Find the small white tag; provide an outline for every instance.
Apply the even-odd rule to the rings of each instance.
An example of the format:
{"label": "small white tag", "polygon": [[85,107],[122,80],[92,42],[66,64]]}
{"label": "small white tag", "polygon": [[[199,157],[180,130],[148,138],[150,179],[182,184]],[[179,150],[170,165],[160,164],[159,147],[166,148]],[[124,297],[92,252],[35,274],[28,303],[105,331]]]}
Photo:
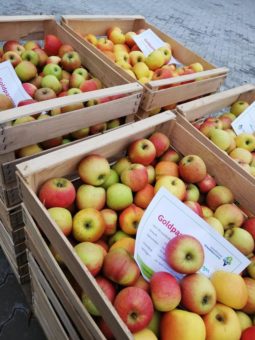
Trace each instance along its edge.
{"label": "small white tag", "polygon": [[134,257],[141,270],[143,277],[148,281],[154,272],[165,271],[170,273],[178,279],[182,278],[183,274],[178,273],[168,266],[164,254],[166,245],[169,240],[180,234],[188,234],[198,239],[203,247],[205,256],[203,265],[199,272],[210,277],[214,271],[222,270],[239,274],[243,270],[249,265],[250,261],[230,243],[187,206],[164,188],[161,188],[154,197],[150,204],[147,208],[141,220],[137,231]]}
{"label": "small white tag", "polygon": [[255,131],[255,101],[246,109],[231,123],[232,127],[237,135],[241,134],[242,133],[253,134]]}
{"label": "small white tag", "polygon": [[133,36],[133,38],[136,43],[140,49],[146,57],[152,52],[157,49],[165,45],[166,43],[159,38],[151,29],[149,29],[137,35]]}
{"label": "small white tag", "polygon": [[171,57],[171,58],[168,64],[174,64],[178,67],[180,67],[184,65],[182,64],[176,59],[172,56]]}
{"label": "small white tag", "polygon": [[15,106],[17,106],[19,102],[24,100],[31,99],[32,99],[27,93],[24,89],[21,82],[16,74],[14,69],[10,61],[6,61],[1,63],[0,64],[0,93],[2,93],[11,98]]}

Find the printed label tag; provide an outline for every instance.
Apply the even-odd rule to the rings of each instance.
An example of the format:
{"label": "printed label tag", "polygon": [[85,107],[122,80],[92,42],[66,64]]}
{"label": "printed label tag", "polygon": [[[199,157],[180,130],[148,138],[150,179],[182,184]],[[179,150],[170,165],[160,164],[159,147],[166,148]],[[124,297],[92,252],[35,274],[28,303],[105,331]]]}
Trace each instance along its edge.
{"label": "printed label tag", "polygon": [[161,188],[157,193],[146,210],[139,225],[137,232],[134,257],[141,270],[143,277],[148,281],[154,272],[165,271],[170,273],[180,280],[184,275],[176,272],[169,267],[165,259],[165,248],[168,241],[176,236],[183,234],[188,234],[198,239],[203,247],[205,256],[204,263],[199,272],[209,277],[217,270],[222,270],[237,273],[239,274],[245,268],[249,265],[250,261],[230,243],[187,206],[164,188]]}
{"label": "printed label tag", "polygon": [[0,93],[2,93],[11,98],[15,106],[17,106],[19,102],[24,100],[31,99],[32,99],[27,93],[24,89],[21,82],[16,74],[14,69],[10,61],[6,61],[1,63],[0,64]]}
{"label": "printed label tag", "polygon": [[231,123],[232,127],[237,135],[241,134],[242,133],[246,133],[251,134],[255,133],[255,101],[250,105]]}

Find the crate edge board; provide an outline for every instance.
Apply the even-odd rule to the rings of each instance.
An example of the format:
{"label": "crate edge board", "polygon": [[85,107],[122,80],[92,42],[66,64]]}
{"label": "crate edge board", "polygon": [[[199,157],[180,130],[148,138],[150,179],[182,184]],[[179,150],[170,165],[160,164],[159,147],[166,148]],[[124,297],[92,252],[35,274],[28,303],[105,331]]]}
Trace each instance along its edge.
{"label": "crate edge board", "polygon": [[44,276],[40,270],[38,265],[32,255],[29,252],[28,257],[29,267],[31,271],[30,272],[34,274],[33,279],[33,280],[37,279],[41,287],[44,291],[47,297],[53,306],[54,309],[56,313],[59,317],[64,325],[64,328],[66,328],[71,339],[77,340],[80,338],[79,337],[75,329],[67,316],[65,311],[51,287]]}
{"label": "crate edge board", "polygon": [[[27,210],[24,204],[22,204],[22,207],[26,222],[27,245],[29,250],[37,261],[40,266],[42,271],[44,275],[50,283],[54,291],[58,294],[62,294],[63,299],[65,299],[66,303],[69,303],[68,297],[65,295],[66,289],[70,288],[71,286],[62,270],[58,265],[46,245],[39,231]],[[94,329],[94,321],[93,319],[84,308],[76,295],[72,291],[72,301],[75,300],[74,305],[73,303],[70,310],[71,316],[69,317],[78,318],[81,325],[86,324],[87,319],[90,324],[91,331],[96,332],[97,338],[100,339],[104,339],[104,338],[100,331]],[[80,333],[82,334],[85,332],[82,326],[81,327],[77,326],[78,330],[80,327]],[[54,262],[55,273],[53,275],[51,266],[53,265]],[[83,318],[80,319],[81,312],[86,320],[85,322]],[[64,283],[63,287],[59,284],[59,280],[62,284]],[[77,312],[73,313],[73,308]]]}
{"label": "crate edge board", "polygon": [[[211,110],[216,110],[222,107],[221,101],[227,102],[232,98],[236,96],[237,97],[242,94],[246,92],[253,91],[255,90],[255,85],[251,84],[246,84],[233,88],[201,98],[200,98],[188,103],[177,105],[176,109],[178,113],[179,113],[186,117],[190,122],[198,118],[202,118],[205,114],[200,113],[200,110],[202,110],[211,105],[211,108],[208,108],[209,111],[206,111],[207,114],[211,112]],[[198,114],[193,112],[199,112]]]}
{"label": "crate edge board", "polygon": [[8,22],[25,21],[40,21],[55,20],[55,16],[53,15],[18,15],[16,16],[12,15],[8,15],[6,16],[0,16],[0,23],[3,22]]}
{"label": "crate edge board", "polygon": [[[35,159],[31,159],[30,161],[19,163],[16,167],[22,176],[27,179],[36,172],[40,172],[51,167],[50,163],[54,163],[55,168],[56,157],[55,152],[58,152],[59,164],[69,158],[73,159],[77,155],[78,157],[82,155],[82,150],[84,146],[88,150],[94,148],[95,143],[100,146],[104,146],[108,143],[111,143],[112,139],[116,139],[121,136],[123,131],[127,131],[127,127],[121,127],[113,131],[109,131],[107,134],[98,136],[87,140],[82,141],[79,143],[69,146],[68,151],[62,149],[45,155],[40,158],[40,160],[43,160],[45,165]],[[134,125],[136,130],[142,131],[145,129],[150,129],[152,125],[158,124],[162,124],[170,120],[175,119],[175,114],[170,111],[166,111],[162,113],[148,118],[148,119],[139,121],[128,125],[128,133],[124,133],[128,138],[128,134],[133,135]],[[45,161],[47,164],[46,166]]]}

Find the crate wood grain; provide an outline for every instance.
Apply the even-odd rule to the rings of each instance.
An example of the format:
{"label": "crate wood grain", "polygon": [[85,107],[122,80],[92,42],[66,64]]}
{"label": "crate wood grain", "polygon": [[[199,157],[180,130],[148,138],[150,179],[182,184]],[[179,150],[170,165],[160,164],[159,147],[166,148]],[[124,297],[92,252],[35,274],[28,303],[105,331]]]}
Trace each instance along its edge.
{"label": "crate wood grain", "polygon": [[[23,147],[34,144],[75,131],[83,127],[87,127],[110,120],[123,117],[126,123],[134,120],[134,115],[137,111],[140,103],[143,89],[138,83],[129,84],[127,80],[112,70],[112,68],[102,61],[92,52],[84,46],[75,38],[56,22],[52,16],[45,16],[23,17],[12,16],[8,17],[0,17],[0,41],[4,41],[12,39],[24,40],[41,40],[47,34],[56,34],[64,43],[69,44],[80,54],[82,63],[90,72],[94,76],[100,79],[106,88],[85,93],[53,99],[1,112],[0,123],[0,185],[3,190],[13,189],[11,191],[2,193],[9,206],[17,204],[17,197],[14,193],[15,188],[13,186],[15,182],[14,168],[16,164],[24,159],[16,158],[15,151]],[[18,118],[51,110],[57,108],[75,104],[93,99],[103,98],[110,96],[122,97],[121,98],[89,107],[65,113],[50,118],[46,120],[38,120],[14,126],[10,123]],[[48,149],[46,153],[52,151]]]}
{"label": "crate wood grain", "polygon": [[22,205],[23,214],[27,232],[27,247],[39,265],[42,272],[54,291],[58,299],[65,308],[66,312],[79,332],[83,339],[105,339],[105,338],[98,328],[95,322],[83,305],[79,297],[72,286],[69,282],[60,266],[59,266],[42,236],[34,221],[23,204]]}
{"label": "crate wood grain", "polygon": [[[132,31],[136,31],[140,29],[151,29],[164,41],[170,43],[175,58],[183,64],[188,65],[192,63],[199,62],[203,65],[205,71],[195,74],[187,75],[161,80],[151,81],[144,86],[144,94],[142,102],[142,108],[147,112],[159,107],[163,107],[168,105],[185,101],[192,98],[216,92],[223,83],[229,70],[225,67],[217,68],[213,65],[166,34],[161,31],[153,25],[147,22],[145,18],[141,16],[114,16],[66,15],[62,17],[61,24],[85,46],[89,48],[103,60],[107,63],[120,74],[131,82],[136,81],[129,74],[119,67],[106,56],[102,53],[94,46],[82,38],[87,34],[104,35],[107,29],[114,26],[118,26],[125,32]],[[164,89],[160,89],[160,86],[175,85],[185,81],[195,81]]]}
{"label": "crate wood grain", "polygon": [[[212,142],[196,128],[191,124],[196,120],[201,120],[206,119],[209,115],[214,114],[221,110],[225,108],[229,108],[233,103],[239,100],[243,100],[248,102],[250,104],[255,101],[255,85],[247,84],[242,86],[238,87],[219,93],[209,96],[181,105],[177,106],[176,112],[181,115],[178,119],[180,123],[188,130],[198,139],[207,146],[209,150],[220,157],[225,161],[229,163],[233,170],[245,177],[250,181],[251,188],[254,188],[255,184],[255,177],[250,174],[229,156]],[[185,119],[181,118],[182,115]]]}
{"label": "crate wood grain", "polygon": [[219,184],[225,185],[231,189],[236,199],[246,208],[255,211],[253,200],[255,193],[246,179],[234,172],[224,160],[210,152],[208,148],[204,145],[174,119],[175,115],[168,111],[130,125],[128,128],[123,128],[110,132],[104,136],[99,136],[87,141],[81,142],[75,146],[71,146],[64,151],[62,150],[51,153],[40,158],[40,162],[33,160],[17,165],[18,170],[17,175],[21,194],[25,205],[29,213],[34,219],[42,233],[46,236],[60,255],[71,273],[80,284],[82,289],[87,293],[98,308],[117,339],[131,339],[132,337],[112,306],[103,299],[93,277],[74,252],[72,246],[68,240],[59,230],[55,222],[51,220],[46,208],[42,204],[37,196],[38,189],[48,178],[66,176],[75,173],[80,160],[90,153],[95,153],[100,154],[109,159],[113,159],[126,148],[135,139],[147,136],[156,130],[167,134],[170,138],[172,146],[184,155],[189,154],[196,154],[203,158],[206,164],[208,172],[213,176]]}
{"label": "crate wood grain", "polygon": [[[49,302],[53,308],[56,317],[64,328],[66,337],[68,339],[77,340],[81,339],[75,328],[71,322],[57,296],[45,277],[36,261],[31,253],[29,251],[28,255],[29,265],[29,270],[31,275],[32,291],[32,295],[41,294],[43,292],[46,298]],[[44,314],[44,320],[49,324],[53,321],[49,319],[52,317],[48,314]],[[55,335],[54,340],[61,340],[64,338]],[[91,335],[87,339],[92,339]],[[52,326],[54,327],[54,323]]]}
{"label": "crate wood grain", "polygon": [[28,271],[27,256],[26,249],[24,249],[21,253],[17,254],[15,252],[14,246],[10,237],[4,227],[2,223],[0,221],[0,245],[13,271],[15,276],[20,284],[24,284],[30,281],[30,276]]}

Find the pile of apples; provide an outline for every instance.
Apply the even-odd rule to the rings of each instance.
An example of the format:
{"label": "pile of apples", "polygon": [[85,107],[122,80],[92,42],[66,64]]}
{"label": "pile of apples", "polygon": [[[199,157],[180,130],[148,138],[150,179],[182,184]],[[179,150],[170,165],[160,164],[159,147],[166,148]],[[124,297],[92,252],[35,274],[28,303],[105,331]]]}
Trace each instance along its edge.
{"label": "pile of apples", "polygon": [[201,123],[194,123],[195,127],[196,127],[215,144],[222,150],[224,151],[251,175],[255,176],[255,135],[247,133],[242,133],[237,136],[232,128],[231,124],[249,105],[249,103],[245,101],[240,100],[233,103],[230,108],[229,112],[222,113],[217,117],[211,117],[207,118]]}
{"label": "pile of apples", "polygon": [[[0,50],[0,62],[10,61],[26,92],[30,95],[32,99],[21,101],[17,106],[22,106],[59,97],[97,90],[103,88],[100,80],[90,75],[87,69],[82,66],[80,56],[78,52],[74,51],[71,45],[65,44],[55,35],[50,34],[45,36],[42,47],[38,41],[28,41],[23,45],[18,41],[10,40],[5,42]],[[67,136],[62,136],[36,144],[27,146],[17,151],[15,156],[20,157],[30,156],[36,154],[43,150],[58,146],[69,142],[119,126],[122,122],[121,118],[101,123],[90,127],[82,128],[74,132]],[[124,95],[115,95],[106,97],[99,99],[90,100],[84,103],[82,102],[54,109],[46,113],[32,116],[26,116],[13,121],[14,126],[36,120],[48,118],[53,116],[106,102],[117,99]],[[0,94],[0,111],[10,109],[14,107],[12,100],[4,94]]]}
{"label": "pile of apples", "polygon": [[[255,234],[255,217],[247,218],[241,209],[234,204],[234,198],[231,190],[224,186],[217,185],[213,177],[208,174],[203,160],[198,155],[188,155],[183,157],[171,147],[169,138],[161,132],[155,132],[148,138],[140,138],[130,143],[126,155],[110,165],[106,158],[98,154],[87,155],[78,165],[78,173],[82,183],[75,187],[72,182],[65,178],[53,178],[48,180],[39,188],[38,197],[48,210],[49,215],[72,244],[74,250],[94,277],[97,283],[119,314],[136,339],[188,340],[192,339],[229,340],[248,339],[245,334],[251,334],[255,338],[255,327],[252,327],[252,315],[255,311],[255,259],[253,255]],[[204,251],[198,240],[188,235],[178,235],[169,242],[164,252],[168,266],[186,276],[179,282],[168,272],[156,272],[148,283],[141,275],[139,267],[133,258],[137,228],[145,210],[156,193],[163,186],[189,207],[229,241],[241,252],[252,260],[243,276],[221,271],[215,272],[210,279],[197,272],[204,263]],[[87,309],[96,319],[100,328],[108,339],[113,339],[113,335],[94,304],[85,293],[81,293],[82,302]],[[51,249],[58,262],[64,267],[64,263],[51,245]]]}
{"label": "pile of apples", "polygon": [[[170,44],[167,43],[162,47],[153,51],[147,56],[144,55],[133,39],[134,36],[145,31],[145,29],[140,29],[136,32],[131,31],[124,34],[120,27],[114,26],[116,27],[110,27],[106,32],[106,37],[97,37],[93,34],[88,34],[82,37],[87,41],[92,44],[131,76],[143,84],[150,82],[152,80],[157,80],[185,75],[203,71],[203,66],[198,62],[187,65],[189,66],[178,67],[173,63],[169,63],[172,56],[172,50]],[[175,86],[178,84],[175,84],[171,86]],[[185,82],[179,84],[184,84]],[[79,35],[82,35],[78,32]]]}

